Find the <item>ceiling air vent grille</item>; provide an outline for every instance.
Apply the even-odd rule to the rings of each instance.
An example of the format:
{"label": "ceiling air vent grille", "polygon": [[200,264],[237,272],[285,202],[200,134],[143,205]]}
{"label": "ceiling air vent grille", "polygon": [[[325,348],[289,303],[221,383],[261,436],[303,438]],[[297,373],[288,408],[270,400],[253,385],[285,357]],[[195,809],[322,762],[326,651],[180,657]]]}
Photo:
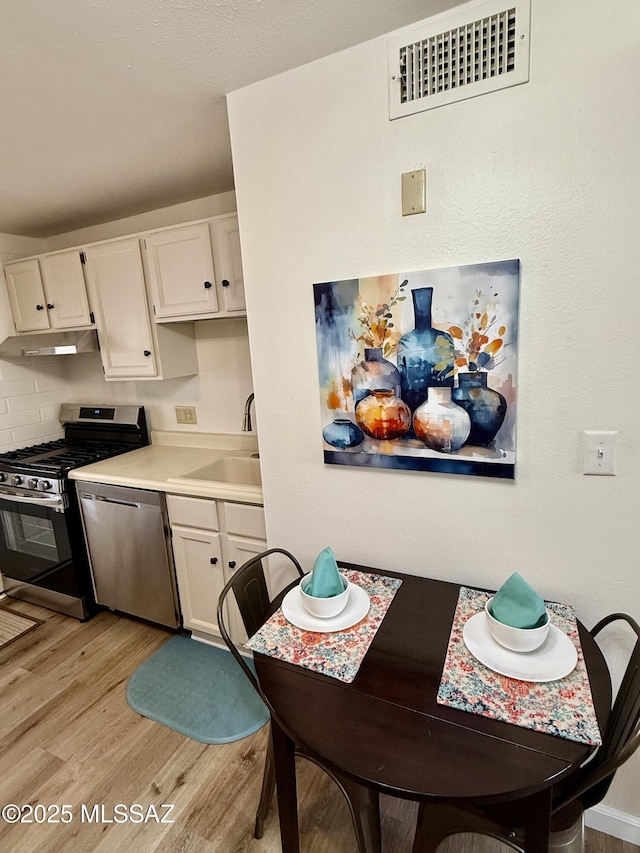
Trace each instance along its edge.
{"label": "ceiling air vent grille", "polygon": [[[502,0],[499,4],[486,2],[472,8],[465,6],[466,18],[460,21],[460,14],[443,20],[441,16],[427,21],[389,42],[390,100],[390,115],[392,119],[525,82],[529,75],[529,3],[515,1],[506,9]],[[470,21],[470,13],[476,13]]]}

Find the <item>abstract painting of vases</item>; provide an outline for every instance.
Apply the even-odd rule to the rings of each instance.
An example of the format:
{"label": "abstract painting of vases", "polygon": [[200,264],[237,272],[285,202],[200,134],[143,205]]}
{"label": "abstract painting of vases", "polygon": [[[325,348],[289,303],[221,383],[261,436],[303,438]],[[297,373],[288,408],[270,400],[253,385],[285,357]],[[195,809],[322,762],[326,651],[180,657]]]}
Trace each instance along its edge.
{"label": "abstract painting of vases", "polygon": [[314,284],[315,319],[321,408],[321,434],[325,463],[513,479],[515,475],[517,392],[516,379],[520,266],[518,259],[505,261],[326,282]]}

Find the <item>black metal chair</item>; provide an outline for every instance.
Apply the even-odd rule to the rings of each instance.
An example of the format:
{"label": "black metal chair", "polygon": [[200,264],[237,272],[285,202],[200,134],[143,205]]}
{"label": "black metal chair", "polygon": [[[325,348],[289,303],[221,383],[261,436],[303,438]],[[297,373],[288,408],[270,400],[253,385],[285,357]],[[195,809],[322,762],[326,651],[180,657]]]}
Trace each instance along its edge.
{"label": "black metal chair", "polygon": [[[605,626],[623,620],[636,633],[636,639],[603,736],[603,743],[591,759],[576,772],[558,784],[553,790],[550,850],[558,849],[572,853],[584,850],[583,825],[584,811],[602,801],[608,790],[618,768],[633,754],[640,744],[640,627],[634,619],[623,613],[615,613],[602,619],[590,632],[595,638]],[[520,851],[525,851],[522,831],[517,822],[517,803],[498,807],[470,809],[457,805],[438,806],[424,802],[419,809],[417,829],[413,849],[414,853],[436,853],[438,847],[445,838],[458,833],[475,833],[491,836]]]}
{"label": "black metal chair", "polygon": [[[233,592],[247,634],[250,638],[266,620],[271,604],[265,576],[263,561],[271,555],[278,554],[287,558],[300,576],[305,575],[296,557],[284,549],[272,548],[250,559],[237,570],[224,587],[219,597],[217,612],[217,620],[223,640],[279,725],[295,743],[295,737],[287,730],[263,693],[258,679],[230,637],[226,622],[225,602],[229,593]],[[295,744],[295,754],[313,762],[334,780],[345,797],[350,810],[360,853],[381,853],[381,844],[379,797],[377,791],[354,782],[338,773],[324,763],[321,757],[306,749],[303,744]],[[254,833],[255,838],[262,838],[264,825],[275,791],[275,771],[272,744],[270,737],[265,763],[260,801],[257,810]]]}

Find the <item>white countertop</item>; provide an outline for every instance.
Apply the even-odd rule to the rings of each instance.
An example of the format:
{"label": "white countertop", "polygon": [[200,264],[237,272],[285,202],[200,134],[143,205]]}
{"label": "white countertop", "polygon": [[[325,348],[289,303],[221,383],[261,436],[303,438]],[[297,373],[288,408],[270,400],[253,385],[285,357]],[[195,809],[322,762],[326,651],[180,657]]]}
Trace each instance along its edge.
{"label": "white countertop", "polygon": [[258,451],[257,437],[252,434],[232,434],[192,433],[172,431],[151,431],[151,445],[86,466],[74,469],[68,473],[71,480],[128,486],[173,494],[189,495],[263,505],[262,487],[189,479],[184,476],[190,471],[226,456],[248,456]]}

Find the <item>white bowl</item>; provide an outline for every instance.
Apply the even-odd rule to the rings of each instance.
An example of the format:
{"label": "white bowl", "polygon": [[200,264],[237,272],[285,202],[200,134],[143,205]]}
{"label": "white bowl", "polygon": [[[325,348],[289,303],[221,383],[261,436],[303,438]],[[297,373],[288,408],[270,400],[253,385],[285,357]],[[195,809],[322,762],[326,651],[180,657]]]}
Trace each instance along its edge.
{"label": "white bowl", "polygon": [[341,573],[340,575],[344,588],[342,592],[334,596],[328,597],[317,597],[306,593],[305,588],[308,584],[311,577],[311,573],[302,579],[300,583],[300,597],[303,605],[310,614],[319,618],[330,618],[335,616],[342,612],[347,604],[349,596],[349,585],[347,580]]}
{"label": "white bowl", "polygon": [[550,623],[549,612],[546,613],[546,623],[539,627],[529,628],[518,628],[510,626],[495,619],[490,612],[490,607],[494,597],[487,601],[485,608],[487,629],[495,641],[507,649],[518,652],[528,652],[533,651],[540,647],[546,639],[549,631]]}

